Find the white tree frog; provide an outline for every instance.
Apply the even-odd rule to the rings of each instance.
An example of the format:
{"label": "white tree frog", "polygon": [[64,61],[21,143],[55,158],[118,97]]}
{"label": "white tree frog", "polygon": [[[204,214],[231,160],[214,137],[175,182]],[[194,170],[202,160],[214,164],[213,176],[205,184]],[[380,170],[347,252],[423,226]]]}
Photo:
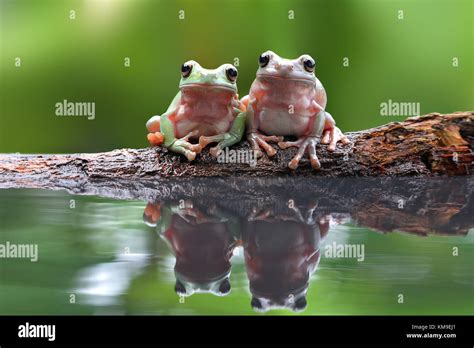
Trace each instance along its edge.
{"label": "white tree frog", "polygon": [[[334,119],[325,109],[327,101],[326,93],[321,83],[315,75],[315,62],[313,58],[306,54],[292,60],[282,58],[272,51],[266,51],[259,58],[259,68],[248,95],[241,100],[247,107],[247,139],[254,150],[261,156],[261,148],[270,156],[276,155],[276,150],[266,142],[278,142],[279,148],[299,147],[297,154],[289,163],[290,169],[296,169],[303,155],[307,152],[313,169],[320,169],[320,163],[316,154],[316,146],[321,138],[321,143],[329,144],[328,150],[334,151],[338,140],[347,145],[349,141],[335,125]],[[297,136],[297,141],[284,141],[283,136]]]}

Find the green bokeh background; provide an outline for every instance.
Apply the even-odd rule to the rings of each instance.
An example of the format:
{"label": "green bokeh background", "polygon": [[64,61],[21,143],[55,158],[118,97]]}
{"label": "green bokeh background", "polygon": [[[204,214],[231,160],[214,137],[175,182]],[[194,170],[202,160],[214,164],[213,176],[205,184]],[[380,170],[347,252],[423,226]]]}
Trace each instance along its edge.
{"label": "green bokeh background", "polygon": [[[191,58],[210,68],[239,59],[239,88],[241,97],[246,94],[255,75],[258,55],[268,48],[289,59],[307,52],[317,60],[317,74],[328,92],[328,108],[343,131],[357,130],[399,120],[405,117],[380,117],[380,103],[389,100],[420,103],[422,114],[430,112],[448,112],[474,109],[474,33],[473,22],[474,2],[470,0],[411,0],[389,1],[361,0],[318,1],[238,0],[216,1],[88,0],[0,0],[0,152],[50,153],[100,151],[123,147],[142,147],[147,145],[144,124],[150,116],[164,112],[177,90],[180,64]],[[55,116],[55,104],[64,100],[96,103],[96,119]],[[124,67],[124,57],[131,57],[131,67]],[[15,57],[21,57],[22,67],[15,67]],[[349,58],[349,67],[342,66],[344,56]],[[179,10],[184,10],[185,20],[178,19]],[[70,10],[76,11],[76,19],[70,20]],[[458,58],[459,66],[453,67],[453,56]],[[294,20],[288,18],[289,10],[294,11]],[[404,15],[403,20],[398,19],[400,9]]]}

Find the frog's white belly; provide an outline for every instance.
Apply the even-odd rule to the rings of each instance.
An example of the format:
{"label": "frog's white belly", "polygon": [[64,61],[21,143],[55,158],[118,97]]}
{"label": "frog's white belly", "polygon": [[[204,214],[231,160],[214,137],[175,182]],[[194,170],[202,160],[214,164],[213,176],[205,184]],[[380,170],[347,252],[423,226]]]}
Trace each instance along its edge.
{"label": "frog's white belly", "polygon": [[312,116],[308,115],[296,114],[298,113],[290,114],[287,109],[281,110],[276,110],[264,109],[259,112],[258,119],[258,129],[268,135],[302,136],[308,133],[310,123]]}
{"label": "frog's white belly", "polygon": [[184,122],[180,122],[176,123],[176,137],[179,138],[183,137],[189,133],[193,131],[197,131],[196,136],[192,138],[197,138],[202,135],[203,136],[209,136],[226,133],[228,132],[232,124],[231,119],[224,119],[219,121],[211,122],[198,122],[187,120]]}
{"label": "frog's white belly", "polygon": [[202,136],[209,136],[226,133],[230,130],[234,118],[233,109],[228,103],[218,103],[200,102],[200,104],[195,104],[191,106],[183,105],[179,108],[176,115],[175,131],[177,139],[183,137],[193,131],[197,131],[195,138]]}

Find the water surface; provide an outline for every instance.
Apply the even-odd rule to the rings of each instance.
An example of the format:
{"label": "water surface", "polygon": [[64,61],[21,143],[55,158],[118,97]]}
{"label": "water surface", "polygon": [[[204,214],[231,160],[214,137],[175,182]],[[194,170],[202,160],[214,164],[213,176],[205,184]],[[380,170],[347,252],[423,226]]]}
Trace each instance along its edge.
{"label": "water surface", "polygon": [[[26,258],[0,258],[0,314],[270,314],[326,315],[337,314],[474,314],[474,252],[472,194],[472,179],[425,181],[418,179],[391,181],[356,179],[324,180],[304,183],[290,178],[258,183],[258,188],[240,182],[225,190],[226,181],[189,181],[147,188],[146,199],[122,200],[91,195],[74,195],[62,190],[8,189],[0,191],[0,244],[37,244],[38,259],[35,263]],[[144,191],[137,195],[133,188],[128,196],[141,197]],[[200,188],[191,193],[189,186]]]}

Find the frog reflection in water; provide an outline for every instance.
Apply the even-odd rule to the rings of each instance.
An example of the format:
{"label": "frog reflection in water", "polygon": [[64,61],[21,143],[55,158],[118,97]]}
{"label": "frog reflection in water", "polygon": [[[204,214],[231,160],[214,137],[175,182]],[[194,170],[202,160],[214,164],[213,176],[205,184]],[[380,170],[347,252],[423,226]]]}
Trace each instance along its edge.
{"label": "frog reflection in water", "polygon": [[144,213],[144,220],[148,225],[156,227],[158,234],[167,244],[176,257],[175,270],[176,281],[175,288],[176,293],[181,296],[189,296],[197,292],[205,292],[220,296],[226,295],[232,290],[229,278],[231,269],[230,259],[237,244],[238,222],[230,215],[215,207],[209,208],[207,212],[203,212],[189,201],[181,201],[180,203],[163,205],[148,203]]}
{"label": "frog reflection in water", "polygon": [[259,212],[255,211],[245,218],[241,218],[237,215],[213,205],[206,212],[189,201],[180,201],[182,203],[148,204],[144,213],[144,220],[148,225],[156,227],[158,233],[165,241],[176,257],[175,269],[176,283],[175,290],[179,295],[188,296],[198,292],[208,292],[218,295],[227,295],[230,291],[230,282],[231,258],[235,248],[243,244],[248,278],[252,295],[251,306],[255,311],[266,311],[271,309],[284,308],[299,311],[306,307],[306,295],[311,274],[315,271],[320,259],[319,246],[329,230],[329,216],[317,216],[315,203],[311,205],[305,215],[298,207],[273,207]]}
{"label": "frog reflection in water", "polygon": [[319,263],[320,257],[320,244],[327,234],[329,229],[329,223],[326,217],[313,218],[316,206],[309,208],[307,219],[303,217],[299,209],[294,206],[294,214],[274,214],[269,211],[254,214],[243,228],[243,243],[246,267],[252,295],[251,305],[255,311],[267,311],[272,309],[285,308],[295,311],[301,311],[305,309],[307,304],[306,295],[309,284],[309,279]]}

